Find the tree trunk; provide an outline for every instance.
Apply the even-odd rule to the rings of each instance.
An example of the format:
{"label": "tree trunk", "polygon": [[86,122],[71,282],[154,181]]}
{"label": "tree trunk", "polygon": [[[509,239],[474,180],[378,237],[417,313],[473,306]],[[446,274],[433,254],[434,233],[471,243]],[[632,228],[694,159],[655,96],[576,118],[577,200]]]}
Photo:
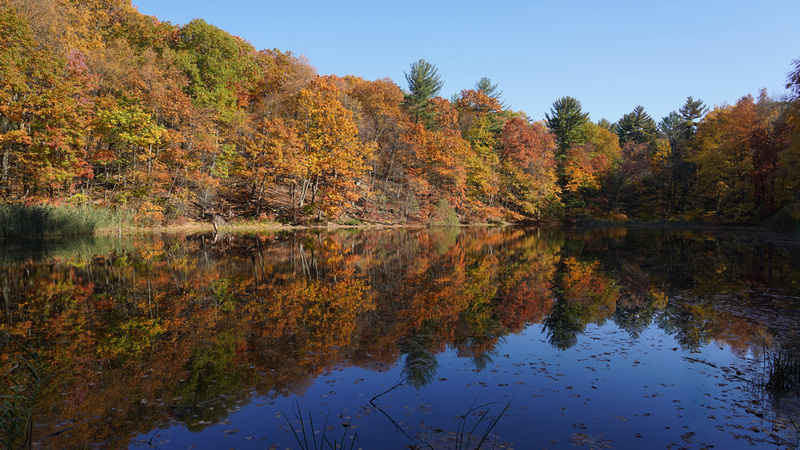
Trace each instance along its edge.
{"label": "tree trunk", "polygon": [[256,212],[256,216],[260,215],[262,201],[267,174],[265,173],[260,184],[258,197],[257,201]]}
{"label": "tree trunk", "polygon": [[2,163],[2,179],[3,187],[10,195],[11,189],[9,181],[9,174],[10,152],[10,145],[5,145],[3,154]]}
{"label": "tree trunk", "polygon": [[302,182],[302,186],[299,198],[299,208],[301,209],[304,207],[306,194],[311,183],[311,180],[308,178],[303,178]]}
{"label": "tree trunk", "polygon": [[312,193],[311,204],[314,204],[316,200],[316,195],[318,191],[319,183],[319,176],[316,176],[312,187]]}

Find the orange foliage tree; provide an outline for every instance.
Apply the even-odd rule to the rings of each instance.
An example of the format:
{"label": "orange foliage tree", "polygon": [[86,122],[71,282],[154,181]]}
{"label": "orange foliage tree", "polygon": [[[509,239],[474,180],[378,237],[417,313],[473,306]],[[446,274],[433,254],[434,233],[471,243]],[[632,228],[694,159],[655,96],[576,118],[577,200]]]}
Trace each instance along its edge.
{"label": "orange foliage tree", "polygon": [[[344,107],[339,99],[340,92],[330,77],[318,77],[313,80],[308,87],[301,90],[298,100],[298,139],[302,143],[305,159],[304,172],[300,181],[299,208],[303,207],[310,191],[311,201],[320,213],[332,218],[337,217],[340,211],[358,198],[355,188],[356,179],[366,171],[365,163],[371,158],[373,147],[358,140],[358,131],[353,113]],[[317,194],[321,197],[317,204]]]}
{"label": "orange foliage tree", "polygon": [[513,118],[505,124],[498,138],[504,185],[504,205],[521,215],[538,219],[542,219],[550,204],[555,201],[558,190],[556,180],[554,155],[556,148],[554,135],[540,122],[530,124],[519,118]]}

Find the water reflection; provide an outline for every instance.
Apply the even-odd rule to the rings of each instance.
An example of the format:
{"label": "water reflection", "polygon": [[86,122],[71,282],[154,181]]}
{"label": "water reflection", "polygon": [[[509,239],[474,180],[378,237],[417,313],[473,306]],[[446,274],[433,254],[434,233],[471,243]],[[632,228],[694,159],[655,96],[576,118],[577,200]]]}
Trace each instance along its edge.
{"label": "water reflection", "polygon": [[[276,398],[304,392],[323,372],[342,367],[358,367],[379,372],[401,364],[410,384],[418,390],[436,380],[440,353],[450,347],[481,371],[497,357],[497,349],[504,339],[531,324],[542,324],[551,347],[564,351],[577,345],[588,326],[611,322],[635,339],[653,324],[675,337],[679,347],[692,351],[712,342],[726,344],[740,354],[757,353],[777,342],[796,342],[800,292],[800,254],[797,244],[782,237],[693,231],[600,229],[573,232],[515,229],[288,232],[260,235],[179,235],[99,243],[91,257],[67,248],[46,261],[7,255],[2,271],[3,331],[23,338],[58,369],[58,378],[40,403],[35,440],[48,436],[47,446],[107,444],[174,419],[196,432],[222,420],[251,395]],[[68,433],[60,433],[68,426],[80,423]]]}

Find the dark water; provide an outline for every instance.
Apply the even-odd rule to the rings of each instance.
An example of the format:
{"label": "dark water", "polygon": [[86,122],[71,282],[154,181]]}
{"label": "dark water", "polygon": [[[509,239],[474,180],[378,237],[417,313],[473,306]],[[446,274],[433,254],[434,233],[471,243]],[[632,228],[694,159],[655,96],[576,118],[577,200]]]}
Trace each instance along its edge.
{"label": "dark water", "polygon": [[[795,448],[800,420],[795,392],[765,389],[771,354],[797,346],[800,317],[800,244],[791,237],[746,231],[684,231],[653,229],[529,230],[517,229],[417,230],[306,232],[254,235],[194,235],[44,244],[6,247],[1,259],[3,358],[8,371],[27,347],[40,354],[47,381],[34,406],[33,444],[45,448],[127,447],[186,448],[330,448],[333,443],[349,448],[474,448],[484,439],[483,448]],[[4,415],[16,413],[6,402]]]}

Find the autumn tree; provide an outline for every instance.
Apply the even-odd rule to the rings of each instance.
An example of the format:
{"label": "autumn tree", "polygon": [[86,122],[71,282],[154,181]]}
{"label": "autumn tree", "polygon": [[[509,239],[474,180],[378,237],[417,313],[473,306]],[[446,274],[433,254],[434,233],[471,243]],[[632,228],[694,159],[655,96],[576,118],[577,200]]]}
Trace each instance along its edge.
{"label": "autumn tree", "polygon": [[358,140],[358,130],[352,112],[346,109],[339,100],[340,93],[331,77],[317,77],[308,87],[300,91],[298,110],[298,138],[302,144],[306,163],[298,197],[300,209],[304,206],[307,195],[311,193],[311,203],[315,204],[319,193],[319,202],[315,205],[320,214],[324,213],[328,218],[336,217],[341,210],[359,197],[354,189],[357,178],[364,173],[366,162],[371,158],[372,145],[365,145]]}
{"label": "autumn tree", "polygon": [[458,124],[458,111],[446,100],[437,98],[430,101],[433,117],[430,129],[419,123],[411,124],[401,140],[411,148],[403,162],[408,174],[408,182],[417,197],[431,204],[443,197],[449,201],[452,206],[458,206],[464,199],[467,177],[467,159],[471,153],[470,144],[462,137]]}
{"label": "autumn tree", "polygon": [[[786,119],[788,124],[787,149],[779,158],[779,172],[790,186],[800,186],[800,170],[796,170],[800,165],[800,59],[792,60],[793,70],[788,74],[786,87],[791,91],[790,101],[786,112]],[[786,195],[787,211],[793,220],[800,220],[800,192],[796,188],[793,193]]]}
{"label": "autumn tree", "polygon": [[134,9],[129,1],[118,0],[4,0],[4,4],[14,9],[30,24],[34,38],[42,48],[62,57],[74,50],[87,55],[96,50],[104,48],[109,31],[114,28],[117,17]]}
{"label": "autumn tree", "polygon": [[695,197],[705,211],[712,211],[717,215],[728,215],[739,221],[752,217],[753,197],[752,187],[748,180],[748,175],[752,170],[752,162],[749,145],[750,130],[756,125],[756,105],[752,96],[748,95],[740,99],[735,105],[718,107],[709,113],[698,126],[696,147],[690,159],[697,167]]}
{"label": "autumn tree", "polygon": [[35,49],[31,32],[26,22],[13,10],[7,7],[0,10],[0,43],[3,50],[0,56],[0,99],[2,106],[0,113],[0,129],[3,150],[2,163],[2,180],[6,194],[11,194],[13,171],[17,168],[19,159],[24,157],[26,148],[31,142],[29,132],[31,116],[28,112],[31,108],[25,104],[30,95],[35,95],[35,86],[31,86],[27,77],[34,67],[46,64],[45,55]]}
{"label": "autumn tree", "polygon": [[290,117],[296,114],[296,99],[301,89],[305,88],[317,75],[316,69],[311,65],[305,57],[296,55],[292,53],[274,49],[259,51],[255,58],[260,76],[251,88],[250,97],[247,103],[249,110],[258,117],[271,117],[275,116]]}
{"label": "autumn tree", "polygon": [[696,181],[696,196],[703,211],[735,221],[746,221],[765,218],[775,213],[780,207],[784,183],[778,177],[778,160],[788,149],[787,137],[789,128],[784,114],[785,106],[782,102],[775,102],[762,90],[757,100],[748,95],[739,100],[735,105],[716,108],[698,125],[695,151],[691,159],[697,166]]}
{"label": "autumn tree", "polygon": [[134,190],[152,181],[153,153],[153,148],[159,145],[161,136],[166,130],[153,121],[153,117],[138,106],[124,106],[113,100],[106,100],[100,105],[95,122],[95,127],[99,136],[108,144],[107,158],[97,158],[113,165],[115,175],[114,184]]}
{"label": "autumn tree", "polygon": [[388,186],[389,180],[402,181],[403,173],[403,167],[401,163],[406,146],[402,144],[401,137],[408,124],[408,117],[401,108],[403,94],[399,87],[389,79],[383,79],[372,81],[368,81],[359,77],[349,76],[347,80],[347,92],[360,106],[361,113],[358,118],[359,139],[366,143],[373,142],[376,146],[371,163],[372,169],[371,186],[377,181],[382,181],[382,189],[384,193],[388,192]]}
{"label": "autumn tree", "polygon": [[791,185],[781,172],[781,158],[790,151],[790,118],[788,110],[789,106],[787,102],[771,100],[766,94],[766,90],[762,90],[758,100],[757,125],[751,132],[750,136],[751,156],[753,168],[750,177],[754,190],[755,207],[760,218],[770,217],[788,203],[793,195]]}
{"label": "autumn tree", "polygon": [[545,217],[551,205],[555,203],[558,190],[556,182],[554,153],[556,149],[555,138],[541,122],[530,124],[517,116],[506,122],[498,138],[500,152],[501,172],[503,176],[503,204],[518,214],[540,220]]}
{"label": "autumn tree", "polygon": [[[304,58],[276,50],[261,50],[255,57],[261,76],[251,87],[246,107],[247,119],[236,141],[240,156],[235,169],[236,179],[245,182],[249,187],[245,194],[255,202],[255,215],[261,215],[267,198],[268,187],[275,186],[289,190],[290,205],[297,205],[298,187],[306,172],[307,156],[299,136],[299,99],[301,90],[309,86],[316,76],[316,71]],[[297,212],[292,208],[293,216]]]}
{"label": "autumn tree", "polygon": [[2,8],[0,12],[0,42],[4,51],[0,53],[0,137],[2,144],[2,182],[7,193],[12,193],[14,180],[21,183],[22,193],[36,194],[38,188],[45,188],[51,197],[58,191],[71,194],[75,181],[93,176],[85,157],[85,132],[92,115],[89,93],[96,81],[88,72],[84,55],[78,51],[73,51],[63,59],[40,47],[34,40],[28,23],[11,8]]}
{"label": "autumn tree", "polygon": [[[165,50],[170,49],[177,30],[181,27],[166,21],[161,21],[154,16],[149,16],[141,13],[131,5],[114,11],[109,17],[110,23],[105,31],[106,37],[106,43],[105,48],[119,40],[123,40],[132,47],[140,51],[151,50],[161,55]],[[125,1],[123,0],[110,0],[114,1]]]}
{"label": "autumn tree", "polygon": [[564,169],[565,191],[577,195],[585,202],[584,193],[596,191],[600,189],[604,178],[620,160],[621,152],[617,136],[605,128],[587,121],[581,128],[581,133],[586,141],[579,145],[573,145],[568,149],[564,159]]}
{"label": "autumn tree", "polygon": [[468,159],[468,180],[471,190],[470,195],[477,201],[481,202],[491,207],[499,190],[499,180],[498,171],[499,161],[496,149],[497,144],[496,138],[502,128],[503,124],[507,119],[498,100],[479,90],[462,90],[456,105],[459,123],[463,137],[469,142],[472,152]]}

